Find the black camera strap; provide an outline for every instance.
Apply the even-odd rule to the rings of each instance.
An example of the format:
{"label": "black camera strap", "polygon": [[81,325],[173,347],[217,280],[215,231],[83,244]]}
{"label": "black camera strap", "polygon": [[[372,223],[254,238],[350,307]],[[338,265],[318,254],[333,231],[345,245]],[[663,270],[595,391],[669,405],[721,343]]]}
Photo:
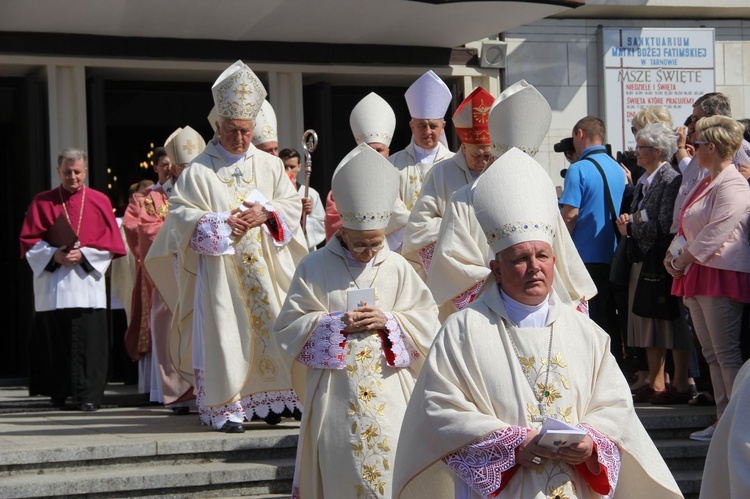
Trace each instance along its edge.
{"label": "black camera strap", "polygon": [[587,160],[594,164],[598,170],[602,177],[604,185],[605,194],[611,218],[616,240],[619,233],[617,225],[617,218],[618,220],[617,212],[614,207],[614,205],[608,183],[604,170],[598,162],[592,158],[588,156],[581,159]]}

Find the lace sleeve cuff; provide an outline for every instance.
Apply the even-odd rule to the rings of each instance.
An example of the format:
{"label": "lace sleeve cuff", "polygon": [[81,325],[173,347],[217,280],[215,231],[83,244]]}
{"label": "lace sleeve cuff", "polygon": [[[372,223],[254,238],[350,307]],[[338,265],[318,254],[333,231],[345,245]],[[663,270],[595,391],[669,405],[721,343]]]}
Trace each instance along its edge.
{"label": "lace sleeve cuff", "polygon": [[403,332],[398,321],[392,313],[386,312],[386,332],[390,349],[393,355],[392,356],[386,355],[387,362],[394,367],[407,367],[416,359],[420,357],[419,352],[415,350],[409,342],[405,340]]}
{"label": "lace sleeve cuff", "polygon": [[436,243],[434,242],[418,250],[418,253],[424,269],[426,274],[428,275],[436,245]]}
{"label": "lace sleeve cuff", "polygon": [[216,256],[225,255],[232,255],[235,251],[231,237],[231,228],[226,222],[230,216],[230,212],[224,212],[220,213],[210,213],[204,216],[199,220],[190,242],[190,249],[200,254]]}
{"label": "lace sleeve cuff", "polygon": [[492,495],[502,487],[502,474],[515,466],[515,449],[523,443],[527,436],[527,429],[519,426],[509,426],[509,427],[493,432],[446,456],[443,460],[455,473],[475,491],[484,497]]}
{"label": "lace sleeve cuff", "polygon": [[615,443],[595,429],[584,423],[580,423],[576,426],[587,432],[594,442],[596,446],[597,457],[600,467],[600,476],[602,471],[606,471],[608,487],[602,485],[604,480],[596,480],[599,475],[581,473],[584,478],[594,490],[605,498],[613,497],[617,484],[621,463],[620,451]]}
{"label": "lace sleeve cuff", "polygon": [[275,246],[279,247],[286,246],[292,238],[292,233],[282,213],[277,211],[272,205],[266,203],[262,206],[271,214],[275,221],[275,231],[269,223],[264,224],[264,229],[270,233],[273,239]]}
{"label": "lace sleeve cuff", "polygon": [[345,368],[344,354],[345,336],[340,332],[346,327],[341,319],[343,312],[336,312],[331,314],[324,314],[297,357],[297,360],[308,367],[339,370]]}
{"label": "lace sleeve cuff", "polygon": [[482,280],[463,293],[453,298],[451,301],[454,306],[456,310],[460,310],[464,308],[473,301],[476,297],[483,283]]}

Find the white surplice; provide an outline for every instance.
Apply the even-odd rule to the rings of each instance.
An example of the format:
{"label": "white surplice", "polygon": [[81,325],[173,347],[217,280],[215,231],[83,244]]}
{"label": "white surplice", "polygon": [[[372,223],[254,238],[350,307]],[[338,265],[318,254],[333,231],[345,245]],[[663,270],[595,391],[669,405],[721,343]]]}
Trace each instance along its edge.
{"label": "white surplice", "polygon": [[[514,450],[526,439],[526,428],[538,430],[542,423],[531,419],[540,414],[536,397],[540,389],[546,390],[542,402],[547,413],[585,430],[596,443],[599,463],[608,468],[599,475],[618,497],[659,499],[682,497],[675,481],[658,451],[635,414],[628,385],[609,350],[609,336],[582,314],[560,303],[554,291],[550,296],[546,328],[512,328],[497,285],[490,287],[465,309],[451,316],[437,335],[413,392],[402,426],[394,473],[394,497],[414,499],[436,499],[454,497],[454,478],[471,485],[470,497],[477,498],[496,492],[500,487],[502,476],[516,465]],[[502,498],[599,497],[577,470],[560,460],[549,459],[537,470],[520,467],[498,496]],[[551,327],[552,335],[551,360],[547,363]],[[519,353],[515,351],[508,334],[512,334]],[[530,386],[527,375],[534,381],[535,391]],[[548,365],[549,381],[545,384]]]}
{"label": "white surplice", "polygon": [[[358,266],[334,236],[325,247],[308,255],[298,267],[274,332],[287,354],[296,389],[305,406],[299,438],[294,494],[306,499],[369,497],[390,497],[394,458],[402,416],[423,360],[438,327],[436,307],[427,288],[406,260],[386,247],[379,251],[368,266]],[[364,332],[342,335],[343,323],[336,318],[347,309],[347,288],[376,288],[377,307],[386,314],[388,343],[383,336],[387,333]],[[387,361],[385,351],[393,352],[393,361]]]}

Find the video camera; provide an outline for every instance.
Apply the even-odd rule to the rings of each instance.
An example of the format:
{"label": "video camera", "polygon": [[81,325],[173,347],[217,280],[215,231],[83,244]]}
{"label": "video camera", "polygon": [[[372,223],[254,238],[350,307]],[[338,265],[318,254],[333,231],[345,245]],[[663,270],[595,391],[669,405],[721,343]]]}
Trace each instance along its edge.
{"label": "video camera", "polygon": [[570,153],[575,152],[572,136],[564,138],[553,146],[554,151],[558,153]]}

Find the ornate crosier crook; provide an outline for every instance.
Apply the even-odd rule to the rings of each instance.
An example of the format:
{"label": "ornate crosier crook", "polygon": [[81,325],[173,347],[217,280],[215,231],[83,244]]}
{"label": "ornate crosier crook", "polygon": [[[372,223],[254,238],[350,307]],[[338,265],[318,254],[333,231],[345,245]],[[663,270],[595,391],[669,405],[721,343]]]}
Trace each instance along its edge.
{"label": "ornate crosier crook", "polygon": [[[318,142],[318,137],[316,131],[309,129],[303,133],[302,142],[302,147],[304,152],[305,162],[305,183],[304,198],[309,198],[309,184],[312,167],[311,153],[317,148]],[[306,213],[303,211],[301,219],[301,226],[306,239],[307,241],[306,226]]]}

